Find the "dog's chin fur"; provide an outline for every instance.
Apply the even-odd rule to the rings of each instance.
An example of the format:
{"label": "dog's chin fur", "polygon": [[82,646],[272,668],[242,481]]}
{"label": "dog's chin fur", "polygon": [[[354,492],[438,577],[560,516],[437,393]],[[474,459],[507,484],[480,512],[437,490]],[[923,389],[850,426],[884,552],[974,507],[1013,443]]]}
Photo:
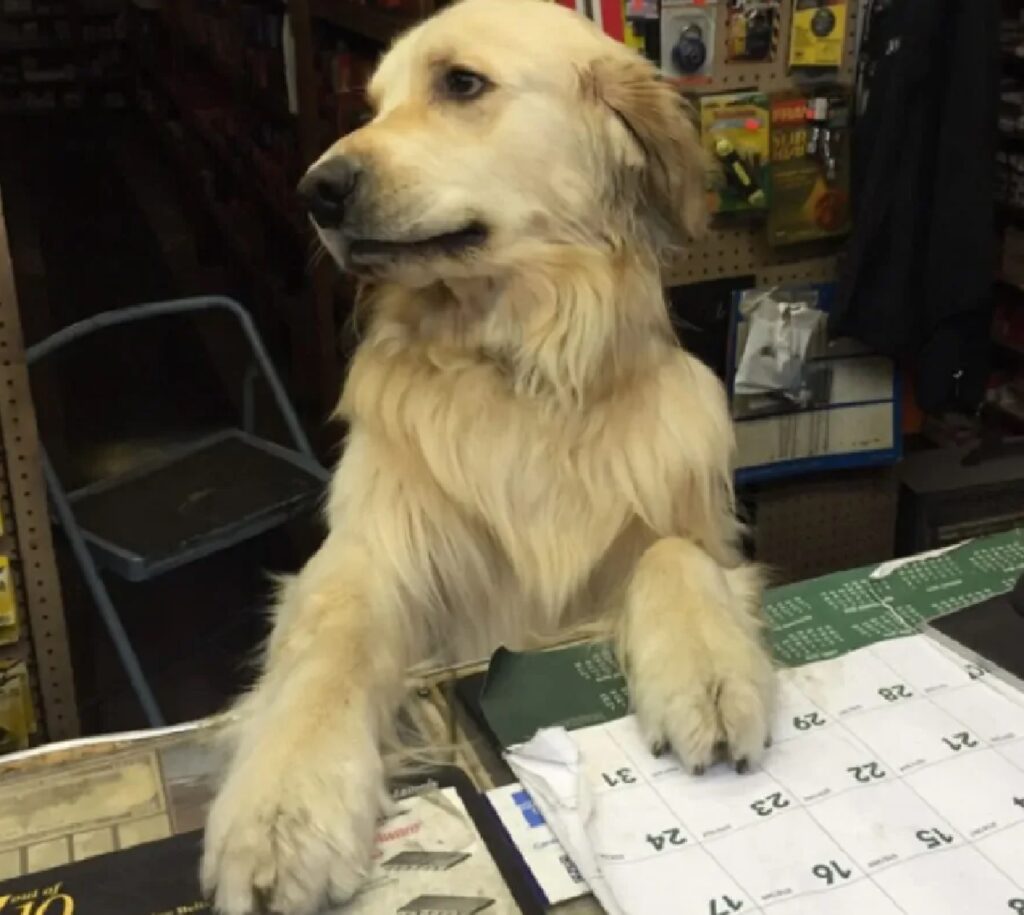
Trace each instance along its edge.
{"label": "dog's chin fur", "polygon": [[[259,900],[282,915],[308,915],[323,904],[351,897],[368,871],[376,819],[383,807],[383,747],[393,742],[407,673],[413,666],[484,657],[499,644],[522,647],[543,642],[569,627],[591,626],[613,639],[626,670],[640,727],[652,746],[670,745],[694,773],[714,763],[723,746],[739,767],[757,760],[767,743],[773,673],[758,628],[762,575],[739,554],[731,479],[732,430],[724,390],[712,372],[677,346],[663,299],[658,264],[665,215],[652,225],[633,216],[638,201],[618,187],[598,238],[557,243],[501,238],[465,261],[394,263],[363,284],[359,306],[367,324],[338,408],[350,434],[329,493],[327,539],[299,575],[282,583],[260,683],[239,705],[231,740],[233,759],[208,821],[202,879],[226,915],[249,913]],[[683,152],[701,158],[682,120],[656,129],[644,145],[686,142]],[[645,193],[674,194],[694,182],[660,171],[654,179],[638,175]],[[629,77],[647,106],[667,100],[645,69]],[[497,0],[468,0],[475,16],[504,6]],[[658,213],[676,212],[658,196]],[[634,130],[644,121],[627,109]],[[692,205],[685,220],[697,225]]]}

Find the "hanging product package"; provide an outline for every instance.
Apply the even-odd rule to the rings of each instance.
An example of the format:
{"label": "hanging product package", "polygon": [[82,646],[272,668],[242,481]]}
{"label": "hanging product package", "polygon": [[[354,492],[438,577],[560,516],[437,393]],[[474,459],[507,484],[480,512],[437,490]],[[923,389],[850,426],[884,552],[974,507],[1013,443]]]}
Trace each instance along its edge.
{"label": "hanging product package", "polygon": [[747,312],[748,331],[735,376],[734,391],[738,394],[772,394],[780,396],[797,405],[803,405],[809,396],[806,374],[807,356],[812,339],[823,327],[824,315],[817,306],[817,295],[813,289],[791,290],[770,289],[744,305]]}
{"label": "hanging product package", "polygon": [[770,114],[768,97],[759,93],[731,93],[703,96],[700,101],[700,110],[702,141],[709,154],[720,167],[720,172],[712,186],[711,210],[717,213],[764,210],[768,204],[766,189],[768,163],[770,158],[769,129]]}
{"label": "hanging product package", "polygon": [[771,152],[768,172],[770,201],[767,229],[769,243],[776,247],[843,235],[850,230],[850,152],[849,105],[844,90],[837,88],[819,88],[814,95],[795,94],[774,96],[771,103]]}
{"label": "hanging product package", "polygon": [[780,0],[729,0],[725,26],[726,36],[727,61],[768,62],[775,58],[778,42],[779,8]]}
{"label": "hanging product package", "polygon": [[795,0],[792,21],[789,62],[791,67],[802,68],[837,68],[841,65],[847,24],[848,6],[846,0]]}
{"label": "hanging product package", "polygon": [[28,748],[31,735],[37,731],[38,725],[33,706],[28,672],[24,662],[0,661],[0,755]]}
{"label": "hanging product package", "polygon": [[624,0],[625,20],[624,43],[655,64],[660,66],[660,6],[658,0]]}
{"label": "hanging product package", "polygon": [[684,83],[705,83],[711,76],[714,60],[716,15],[716,5],[712,2],[698,4],[687,0],[664,0],[661,12],[661,43],[662,69],[665,74]]}

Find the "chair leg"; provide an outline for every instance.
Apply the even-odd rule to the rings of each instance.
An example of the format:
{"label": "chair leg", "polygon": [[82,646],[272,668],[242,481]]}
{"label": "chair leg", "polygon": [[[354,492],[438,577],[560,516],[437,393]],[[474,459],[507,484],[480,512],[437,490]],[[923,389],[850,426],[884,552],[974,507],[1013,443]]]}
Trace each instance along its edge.
{"label": "chair leg", "polygon": [[63,489],[47,454],[42,452],[42,462],[45,479],[58,519],[65,531],[73,552],[134,691],[142,707],[148,723],[151,727],[163,726],[166,722],[148,682],[86,543],[82,535]]}

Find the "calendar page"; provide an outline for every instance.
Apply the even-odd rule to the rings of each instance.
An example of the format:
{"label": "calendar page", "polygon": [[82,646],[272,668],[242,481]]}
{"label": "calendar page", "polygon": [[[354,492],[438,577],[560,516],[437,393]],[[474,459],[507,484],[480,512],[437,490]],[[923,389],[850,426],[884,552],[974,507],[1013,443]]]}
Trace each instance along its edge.
{"label": "calendar page", "polygon": [[508,753],[510,764],[609,915],[722,915],[763,912],[797,915],[935,915],[1024,914],[1024,696],[921,635],[882,642],[837,658],[782,672],[772,746],[759,768],[741,776],[721,764],[698,778],[685,773],[674,756],[652,757],[632,716],[582,730],[547,729]]}

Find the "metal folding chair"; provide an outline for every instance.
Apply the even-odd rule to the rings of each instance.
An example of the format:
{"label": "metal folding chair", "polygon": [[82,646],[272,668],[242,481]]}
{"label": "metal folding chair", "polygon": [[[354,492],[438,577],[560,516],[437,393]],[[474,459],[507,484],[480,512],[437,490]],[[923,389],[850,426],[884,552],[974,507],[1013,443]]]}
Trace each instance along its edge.
{"label": "metal folding chair", "polygon": [[330,474],[318,463],[252,321],[241,305],[228,297],[208,296],[145,304],[100,314],[66,327],[26,351],[29,366],[67,345],[103,329],[158,317],[224,309],[238,320],[252,350],[256,366],[268,385],[294,446],[288,449],[251,433],[250,375],[245,379],[246,397],[242,427],[231,427],[172,451],[141,467],[67,493],[44,449],[41,454],[44,476],[57,521],[61,525],[149,724],[157,727],[165,721],[100,573],[104,569],[132,582],[144,581],[240,543],[277,526],[305,510],[322,495]]}

